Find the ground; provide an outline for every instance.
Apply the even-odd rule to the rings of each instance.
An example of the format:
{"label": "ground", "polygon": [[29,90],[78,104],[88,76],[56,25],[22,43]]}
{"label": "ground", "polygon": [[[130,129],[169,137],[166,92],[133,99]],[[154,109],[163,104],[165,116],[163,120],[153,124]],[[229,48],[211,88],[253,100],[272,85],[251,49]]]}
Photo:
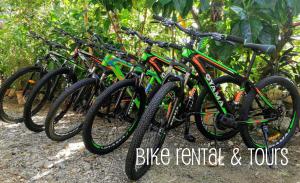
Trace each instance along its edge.
{"label": "ground", "polygon": [[[127,152],[128,142],[110,154],[102,156],[94,155],[84,149],[80,134],[64,142],[54,142],[47,138],[44,133],[37,133],[31,132],[22,124],[9,124],[0,122],[0,182],[130,182],[124,172],[124,164]],[[169,166],[157,165],[153,166],[138,182],[239,182],[300,182],[300,136],[298,133],[287,146],[288,152],[287,156],[289,161],[287,166],[278,165],[271,169],[266,165],[249,165],[249,161],[250,153],[248,152],[238,136],[229,141],[218,143],[218,147],[222,148],[223,152],[225,166],[199,165],[195,165],[185,166],[182,162],[176,165],[174,156],[175,148],[183,148],[214,147],[213,142],[209,142],[202,137],[194,128],[192,132],[197,138],[195,143],[188,142],[182,138],[181,129],[177,129],[170,134],[165,147],[171,148],[171,162]],[[234,147],[238,147],[242,150],[241,154],[242,158],[242,166],[233,166],[230,164],[232,151]]]}

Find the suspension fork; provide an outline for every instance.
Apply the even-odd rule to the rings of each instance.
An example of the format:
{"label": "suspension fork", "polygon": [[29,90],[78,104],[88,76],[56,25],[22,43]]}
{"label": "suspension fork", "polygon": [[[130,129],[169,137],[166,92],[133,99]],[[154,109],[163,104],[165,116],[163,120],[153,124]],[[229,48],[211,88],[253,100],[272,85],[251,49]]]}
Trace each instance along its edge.
{"label": "suspension fork", "polygon": [[[114,113],[116,113],[116,111],[118,111],[121,101],[121,99],[122,99],[125,92],[127,88],[122,88],[122,89],[117,99],[117,101],[115,105]],[[127,75],[126,74],[126,78],[129,78],[131,76]]]}
{"label": "suspension fork", "polygon": [[[130,114],[133,106],[134,104],[138,105],[136,106],[139,107],[139,104],[137,100],[136,102],[136,95],[137,97],[136,91],[132,97],[132,99],[130,103],[128,108],[126,109],[126,113],[124,114],[128,114],[126,115]],[[136,85],[139,87],[143,86],[142,85],[143,80],[145,76],[145,73],[143,72],[140,77],[136,78]]]}
{"label": "suspension fork", "polygon": [[[56,78],[54,82],[53,87],[50,88],[50,91],[48,96],[48,100],[52,100],[54,96],[53,96],[56,89],[58,85],[59,79],[60,81],[61,76],[60,76]],[[52,82],[50,80],[50,82],[48,84]]]}
{"label": "suspension fork", "polygon": [[91,107],[91,103],[93,98],[97,93],[98,89],[99,91],[101,87],[101,85],[104,81],[107,75],[106,73],[103,73],[99,81],[96,81],[95,88],[94,87],[94,92],[90,94],[92,95],[89,96],[89,99],[87,101],[87,110],[90,105]]}

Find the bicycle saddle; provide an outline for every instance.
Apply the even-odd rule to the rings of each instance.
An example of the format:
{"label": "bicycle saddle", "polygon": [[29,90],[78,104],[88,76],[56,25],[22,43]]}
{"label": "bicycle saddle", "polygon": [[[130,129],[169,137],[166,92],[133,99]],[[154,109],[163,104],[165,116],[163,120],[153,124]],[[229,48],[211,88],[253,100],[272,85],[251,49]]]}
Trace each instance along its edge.
{"label": "bicycle saddle", "polygon": [[258,44],[250,43],[244,43],[244,47],[249,48],[255,51],[263,52],[267,54],[273,54],[276,50],[276,49],[275,45]]}

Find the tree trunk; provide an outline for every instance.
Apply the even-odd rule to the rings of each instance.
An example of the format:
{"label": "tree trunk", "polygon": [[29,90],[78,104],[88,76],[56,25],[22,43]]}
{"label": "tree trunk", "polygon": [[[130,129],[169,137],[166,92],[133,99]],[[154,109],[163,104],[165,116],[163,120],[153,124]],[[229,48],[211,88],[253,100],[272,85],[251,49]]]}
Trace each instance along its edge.
{"label": "tree trunk", "polygon": [[[145,8],[143,18],[144,16],[144,19],[141,25],[140,33],[143,34],[144,34],[145,27],[147,19],[148,9],[149,8]],[[140,54],[141,50],[141,41],[142,43],[141,39],[138,44],[138,51],[137,52],[139,56],[141,53]]]}
{"label": "tree trunk", "polygon": [[[292,12],[291,9],[288,9],[288,11],[287,15],[288,19],[284,26],[283,27],[281,32],[280,37],[281,38],[276,46],[276,50],[275,54],[271,56],[270,64],[269,64],[262,69],[261,78],[262,79],[270,74],[270,72],[274,72],[272,74],[277,74],[279,70],[279,63],[281,56],[281,52],[285,45],[289,42],[291,37],[293,33],[293,27],[298,25],[292,22],[293,20]],[[274,67],[273,65],[275,65],[275,69]]]}
{"label": "tree trunk", "polygon": [[300,26],[300,22],[296,22],[294,23],[293,24],[294,27]]}
{"label": "tree trunk", "polygon": [[223,16],[223,10],[224,10],[223,8],[224,4],[223,0],[212,0],[211,5],[211,21],[214,22],[221,21]]}
{"label": "tree trunk", "polygon": [[[89,24],[88,9],[88,4],[89,3],[85,2],[84,7],[84,13],[85,11],[84,16],[84,22],[86,33],[88,37],[89,39],[91,35],[89,34],[88,29]],[[90,46],[89,48],[89,53],[92,54],[93,54],[93,50]]]}
{"label": "tree trunk", "polygon": [[198,31],[201,31],[201,26],[200,21],[198,15],[194,9],[192,8],[191,12],[194,20],[198,27]]}
{"label": "tree trunk", "polygon": [[[121,44],[123,44],[123,42],[122,38],[119,34],[120,30],[119,21],[117,14],[113,11],[109,12],[108,11],[108,15],[110,19],[113,26],[113,28],[116,34],[118,42]],[[125,49],[122,45],[122,49],[125,50]]]}

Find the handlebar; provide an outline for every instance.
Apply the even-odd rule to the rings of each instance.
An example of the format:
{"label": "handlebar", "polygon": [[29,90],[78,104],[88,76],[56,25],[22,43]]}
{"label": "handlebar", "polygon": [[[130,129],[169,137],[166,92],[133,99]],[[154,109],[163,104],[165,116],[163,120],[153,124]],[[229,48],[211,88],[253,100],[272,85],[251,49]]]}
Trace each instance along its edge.
{"label": "handlebar", "polygon": [[153,41],[149,38],[142,35],[138,32],[129,28],[122,26],[121,28],[124,32],[126,34],[136,36],[141,40],[146,43],[151,45],[154,44],[154,41]]}
{"label": "handlebar", "polygon": [[142,35],[138,32],[129,28],[122,26],[121,28],[124,32],[125,33],[129,35],[137,36],[139,39],[148,44],[152,46],[152,45],[156,45],[162,48],[172,48],[180,50],[184,47],[183,46],[172,43],[165,42],[159,41],[155,41],[151,39],[148,37],[146,37]]}
{"label": "handlebar", "polygon": [[243,38],[231,35],[227,35],[229,36],[226,36],[226,40],[241,44],[244,44],[244,39]]}
{"label": "handlebar", "polygon": [[72,34],[67,32],[64,30],[56,27],[55,29],[54,27],[54,31],[64,36],[68,36],[76,42],[76,44],[81,45],[86,44],[86,42],[81,39],[80,39]]}
{"label": "handlebar", "polygon": [[40,39],[41,40],[46,44],[51,47],[55,48],[64,49],[68,49],[66,46],[52,41],[47,40],[36,33],[32,31],[29,31],[29,35],[32,37],[36,39]]}
{"label": "handlebar", "polygon": [[194,30],[185,28],[183,27],[178,23],[160,16],[154,15],[153,17],[154,19],[159,21],[162,22],[163,25],[168,27],[175,26],[180,30],[185,33],[193,37],[211,37],[216,40],[219,41],[227,42],[231,44],[236,43],[242,44],[244,43],[244,39],[236,36],[226,35],[215,32],[201,33]]}

